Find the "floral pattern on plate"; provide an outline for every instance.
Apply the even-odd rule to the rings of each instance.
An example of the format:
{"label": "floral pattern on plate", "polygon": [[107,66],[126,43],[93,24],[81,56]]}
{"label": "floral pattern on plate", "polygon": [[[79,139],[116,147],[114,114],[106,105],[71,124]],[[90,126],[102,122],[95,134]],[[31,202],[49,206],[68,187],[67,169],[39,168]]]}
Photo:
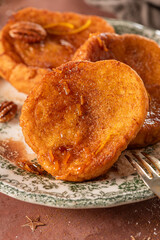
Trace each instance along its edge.
{"label": "floral pattern on plate", "polygon": [[[125,159],[124,155],[129,153],[129,151],[125,151],[111,170],[105,176],[92,181],[80,183],[67,182],[56,180],[51,175],[38,175],[24,171],[23,169],[19,168],[11,162],[5,159],[1,153],[0,159],[0,191],[12,197],[25,201],[49,206],[65,208],[90,208],[109,207],[145,200],[153,197],[154,195],[148,188],[134,171],[129,162]],[[31,157],[33,154],[32,150],[25,144],[19,123],[20,110],[26,95],[19,93],[7,82],[0,78],[0,103],[4,100],[12,100],[16,102],[19,110],[15,119],[8,123],[0,123],[0,142],[13,140],[22,142],[26,149],[27,152]],[[135,23],[116,20],[106,19],[115,29],[117,34],[130,33],[139,34],[151,38],[160,44],[160,31],[147,28]],[[145,148],[144,151],[160,159],[160,144],[156,144],[156,145]],[[0,151],[4,151],[3,144],[0,147]]]}

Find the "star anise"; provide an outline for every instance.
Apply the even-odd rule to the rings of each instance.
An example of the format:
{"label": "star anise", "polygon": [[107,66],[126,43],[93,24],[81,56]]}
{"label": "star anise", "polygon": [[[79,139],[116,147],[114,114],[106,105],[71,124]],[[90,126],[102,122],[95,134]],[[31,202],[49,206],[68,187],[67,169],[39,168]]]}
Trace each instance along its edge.
{"label": "star anise", "polygon": [[34,220],[30,219],[27,215],[26,218],[27,218],[29,222],[25,223],[27,224],[22,225],[22,227],[26,227],[27,226],[31,228],[32,232],[34,232],[37,227],[40,226],[44,226],[45,224],[41,222],[40,221],[40,217],[38,217]]}

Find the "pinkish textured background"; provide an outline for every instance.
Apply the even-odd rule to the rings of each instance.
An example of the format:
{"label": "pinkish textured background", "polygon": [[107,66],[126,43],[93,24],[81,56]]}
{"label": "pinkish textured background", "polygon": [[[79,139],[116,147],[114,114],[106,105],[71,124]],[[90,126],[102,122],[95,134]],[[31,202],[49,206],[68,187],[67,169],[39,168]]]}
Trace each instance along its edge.
{"label": "pinkish textured background", "polygon": [[[135,240],[160,240],[160,201],[158,198],[138,203],[107,209],[89,209],[79,210],[59,209],[36,205],[19,201],[4,195],[0,193],[0,240],[61,240]],[[95,14],[100,16],[113,17],[110,13],[105,13],[100,11],[95,8],[87,6],[82,0],[59,0],[41,1],[30,0],[26,1],[22,0],[0,0],[1,5],[0,8],[0,26],[4,25],[8,17],[15,11],[23,7],[30,6],[49,9],[55,11],[73,11],[86,14]],[[23,227],[21,226],[27,222],[25,216],[32,218],[40,217],[41,221],[47,225],[38,227],[33,233],[29,227]]]}

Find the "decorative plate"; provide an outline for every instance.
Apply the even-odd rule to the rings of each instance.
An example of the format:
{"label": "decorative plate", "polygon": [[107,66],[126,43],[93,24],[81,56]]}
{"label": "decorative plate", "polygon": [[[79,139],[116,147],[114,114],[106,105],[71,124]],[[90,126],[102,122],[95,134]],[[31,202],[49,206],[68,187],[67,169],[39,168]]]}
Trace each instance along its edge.
{"label": "decorative plate", "polygon": [[[18,158],[22,160],[23,159],[35,160],[35,156],[29,147],[25,144],[19,123],[20,110],[26,96],[22,93],[18,93],[11,85],[2,79],[0,79],[0,102],[7,100],[11,101],[12,99],[18,106],[18,113],[14,119],[8,123],[0,123],[0,191],[10,196],[27,202],[45,205],[48,206],[64,208],[91,208],[110,207],[144,200],[153,197],[154,195],[148,188],[134,171],[129,162],[125,159],[124,154],[129,154],[129,151],[125,151],[121,156],[117,162],[108,173],[104,176],[95,180],[82,183],[78,183],[59,181],[48,175],[39,175],[25,171],[15,165],[12,161],[14,160]],[[160,31],[150,29],[138,24],[116,20],[107,20],[115,29],[118,34],[129,33],[141,34],[155,40],[160,44]],[[145,148],[144,151],[160,159],[160,143],[153,146]],[[13,160],[11,161],[7,160],[8,159]]]}

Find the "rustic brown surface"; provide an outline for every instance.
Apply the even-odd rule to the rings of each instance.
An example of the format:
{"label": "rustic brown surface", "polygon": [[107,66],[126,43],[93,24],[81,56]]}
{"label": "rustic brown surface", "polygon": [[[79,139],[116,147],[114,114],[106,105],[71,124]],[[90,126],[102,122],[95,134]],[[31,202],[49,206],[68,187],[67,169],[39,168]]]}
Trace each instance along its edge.
{"label": "rustic brown surface", "polygon": [[[75,210],[51,208],[22,202],[1,194],[0,195],[0,240],[39,240],[37,239],[46,240],[123,240],[160,240],[160,200],[156,198],[148,201],[106,209],[95,209]],[[3,5],[0,8],[0,26],[3,26],[7,18],[12,12],[21,8],[29,6],[47,8],[51,10],[66,11],[74,11],[86,14],[96,14],[102,16],[111,16],[111,14],[106,14],[86,5],[82,0],[61,0],[55,1],[17,0],[2,0]],[[29,227],[22,227],[27,221],[26,216],[36,219],[39,215],[41,222],[47,224],[44,226],[39,226],[33,233]],[[6,1],[7,5],[4,4]]]}
{"label": "rustic brown surface", "polygon": [[[79,210],[63,209],[52,208],[43,206],[35,205],[10,198],[10,197],[0,194],[0,240],[39,240],[37,239],[46,240],[134,240],[134,238],[137,240],[160,240],[160,201],[156,198],[138,203],[105,209],[83,209]],[[34,232],[28,227],[22,227],[27,221],[26,216],[35,219],[40,215],[40,222],[47,224],[44,226],[39,226]]]}

